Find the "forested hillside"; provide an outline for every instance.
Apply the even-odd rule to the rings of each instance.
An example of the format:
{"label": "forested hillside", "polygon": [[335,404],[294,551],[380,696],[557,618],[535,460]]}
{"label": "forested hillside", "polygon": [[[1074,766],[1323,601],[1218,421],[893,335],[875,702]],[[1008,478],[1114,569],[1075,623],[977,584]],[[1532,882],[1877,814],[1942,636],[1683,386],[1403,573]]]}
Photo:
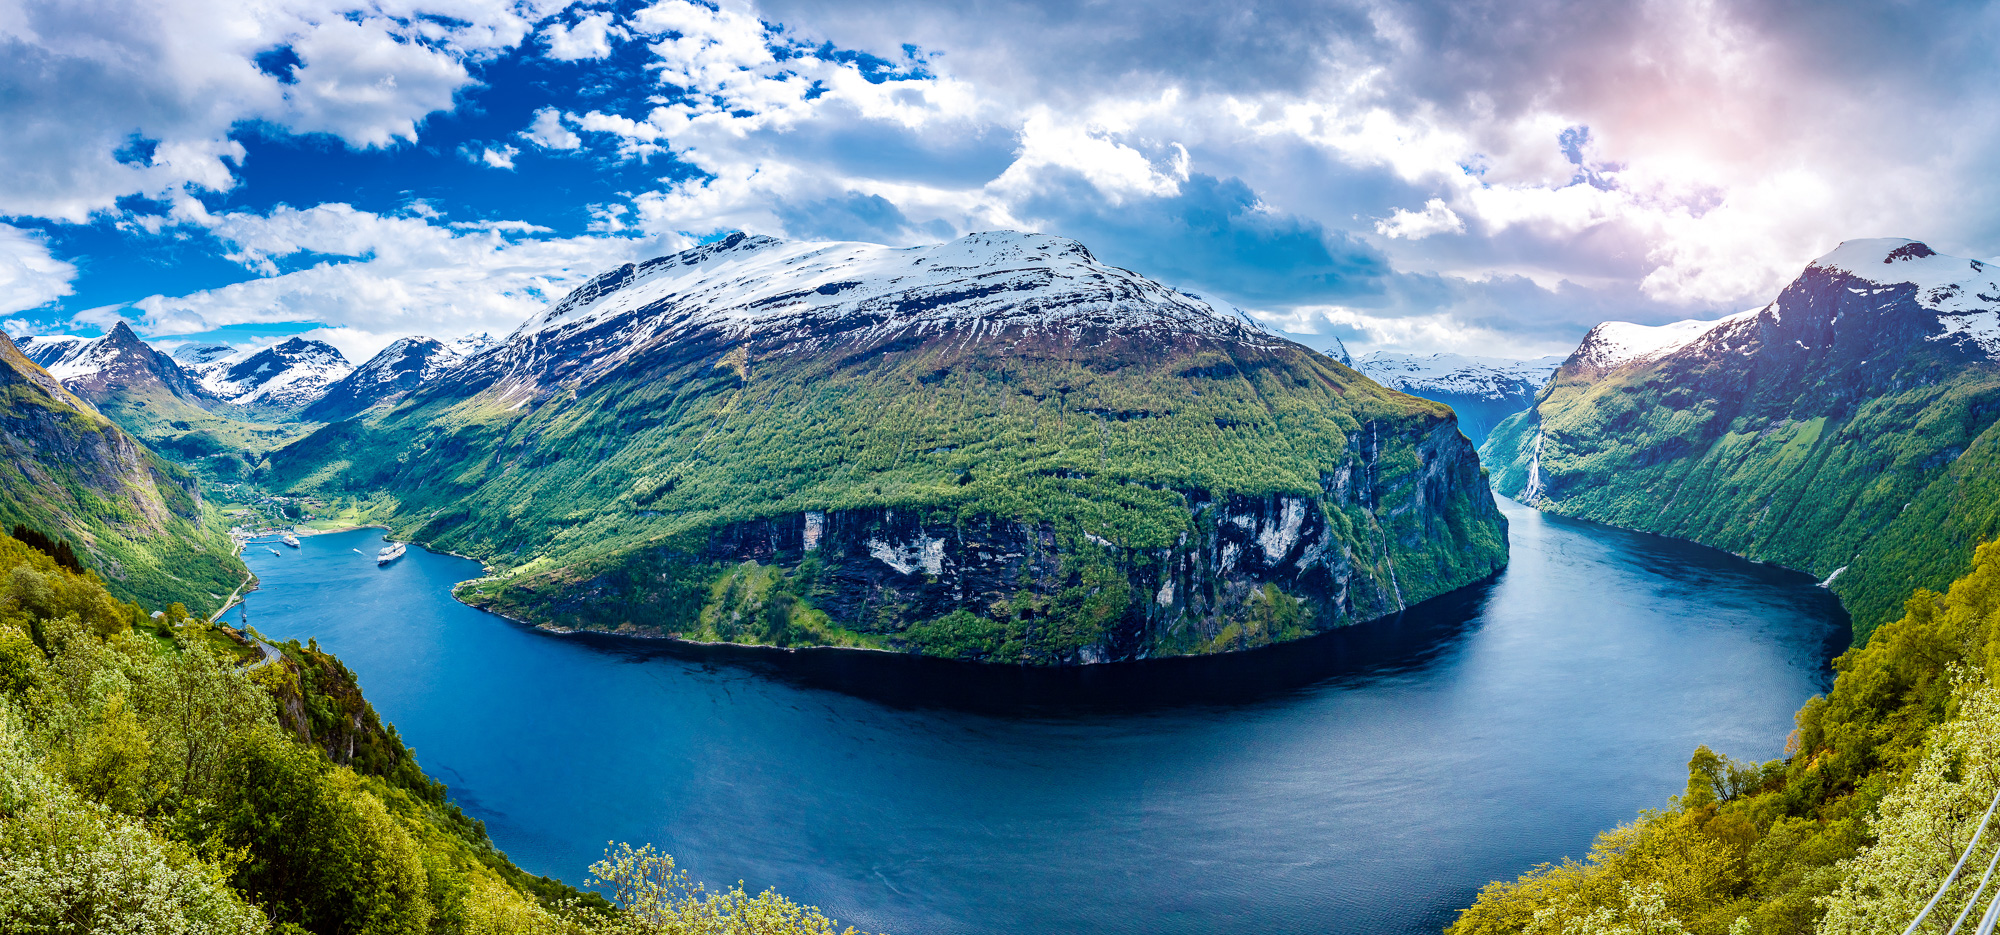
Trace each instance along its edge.
{"label": "forested hillside", "polygon": [[247,576],[218,512],[206,501],[193,473],[160,457],[67,390],[46,371],[23,356],[8,338],[0,335],[0,529],[24,524],[69,543],[81,564],[99,574],[105,586],[121,598],[141,600],[155,607],[175,600],[202,611],[215,609]]}
{"label": "forested hillside", "polygon": [[616,848],[592,872],[621,905],[522,872],[493,847],[480,823],[461,813],[362,697],[351,673],[314,645],[271,647],[189,615],[177,602],[153,617],[143,605],[118,601],[89,572],[77,573],[28,543],[0,535],[0,931],[13,932],[366,935],[668,933],[719,932],[816,935],[836,930],[821,914],[772,894],[701,890],[651,849]]}
{"label": "forested hillside", "polygon": [[[1686,793],[1601,837],[1586,859],[1542,866],[1517,881],[1492,884],[1449,931],[1453,935],[1686,932],[1692,935],[1858,935],[1902,932],[1959,858],[2000,782],[2000,542],[1979,547],[1970,571],[1942,594],[1920,590],[1905,602],[1904,615],[1837,659],[1833,690],[1802,707],[1785,758],[1764,763],[1736,762],[1702,747],[1693,756]],[[1927,932],[1943,932],[1969,899],[1977,873],[1968,873],[1947,895]],[[1977,869],[1990,859],[2000,842],[1989,833],[1969,864]]]}

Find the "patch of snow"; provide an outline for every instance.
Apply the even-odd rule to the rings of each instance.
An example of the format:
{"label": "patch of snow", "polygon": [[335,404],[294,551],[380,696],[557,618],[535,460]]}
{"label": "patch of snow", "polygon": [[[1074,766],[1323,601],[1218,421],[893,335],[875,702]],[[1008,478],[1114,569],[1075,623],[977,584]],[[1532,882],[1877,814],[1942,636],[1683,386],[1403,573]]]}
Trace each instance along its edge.
{"label": "patch of snow", "polygon": [[489,333],[482,332],[477,334],[468,335],[448,343],[446,347],[461,358],[471,358],[500,346],[504,342],[495,338]]}
{"label": "patch of snow", "polygon": [[1942,334],[1933,337],[1929,340],[1942,340],[1957,336],[1963,336],[1979,347],[1989,358],[2000,359],[2000,310],[1980,310],[1951,315],[1939,315],[1939,321],[1944,330]]}

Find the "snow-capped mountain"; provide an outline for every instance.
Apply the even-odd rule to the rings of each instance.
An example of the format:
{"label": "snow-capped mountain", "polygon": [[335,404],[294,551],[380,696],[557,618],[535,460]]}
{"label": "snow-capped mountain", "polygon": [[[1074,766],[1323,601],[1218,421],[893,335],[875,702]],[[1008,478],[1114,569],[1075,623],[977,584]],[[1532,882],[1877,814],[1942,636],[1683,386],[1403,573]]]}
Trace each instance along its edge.
{"label": "snow-capped mountain", "polygon": [[50,336],[25,336],[15,339],[16,347],[32,361],[46,369],[56,366],[64,357],[77,350],[81,345],[88,344],[92,339],[71,335],[54,335]]}
{"label": "snow-capped mountain", "polygon": [[26,356],[49,372],[71,392],[98,406],[113,394],[160,391],[196,404],[210,400],[195,378],[170,358],[145,343],[122,321],[108,333],[95,339],[72,336],[25,337],[16,342]]}
{"label": "snow-capped mountain", "polygon": [[1365,354],[1352,365],[1363,374],[1390,388],[1450,405],[1459,415],[1461,428],[1477,445],[1500,420],[1533,405],[1535,395],[1564,361],[1561,356],[1521,359],[1472,356],[1449,353],[1419,354],[1379,351]]}
{"label": "snow-capped mountain", "polygon": [[174,349],[170,356],[184,367],[194,371],[220,360],[237,354],[239,349],[230,345],[218,344],[187,344]]}
{"label": "snow-capped mountain", "polygon": [[[318,399],[301,410],[299,417],[307,421],[328,422],[350,418],[376,405],[398,400],[421,384],[435,378],[465,359],[456,347],[464,346],[479,347],[479,343],[461,339],[450,347],[433,338],[419,336],[398,340],[340,379],[329,385]],[[490,349],[492,339],[486,337],[486,349]]]}
{"label": "snow-capped mountain", "polygon": [[1005,231],[973,234],[943,244],[900,248],[861,243],[790,242],[739,233],[688,251],[622,267],[598,276],[523,324],[502,347],[480,355],[460,371],[525,375],[546,388],[548,378],[589,383],[655,348],[711,341],[754,342],[792,355],[832,344],[876,345],[895,337],[924,341],[949,335],[968,342],[1007,335],[1064,340],[1087,334],[1140,332],[1230,339],[1271,346],[1277,339],[1208,303],[1129,271],[1099,262],[1084,246],[1067,238]]}
{"label": "snow-capped mountain", "polygon": [[1810,292],[1789,288],[1770,304],[1713,320],[1688,320],[1655,326],[1612,321],[1599,324],[1586,336],[1570,359],[1577,365],[1601,372],[1659,360],[1691,349],[1698,354],[1744,352],[1755,336],[1771,330],[1795,330],[1800,322],[1786,322],[1788,312],[1797,318],[1827,290],[1841,291],[1862,300],[1854,310],[1810,323],[1810,329],[1823,340],[1813,341],[1802,335],[1792,338],[1801,350],[1832,342],[1837,331],[1874,330],[1890,326],[1908,338],[1963,347],[2000,361],[2000,268],[1991,262],[1940,255],[1921,242],[1898,238],[1849,240],[1809,264],[1798,283],[1823,287]]}
{"label": "snow-capped mountain", "polygon": [[344,378],[355,368],[336,349],[326,343],[294,337],[271,347],[236,351],[226,355],[213,355],[206,347],[195,353],[208,359],[192,367],[204,388],[214,395],[236,405],[277,412],[296,410],[316,402],[332,384]]}

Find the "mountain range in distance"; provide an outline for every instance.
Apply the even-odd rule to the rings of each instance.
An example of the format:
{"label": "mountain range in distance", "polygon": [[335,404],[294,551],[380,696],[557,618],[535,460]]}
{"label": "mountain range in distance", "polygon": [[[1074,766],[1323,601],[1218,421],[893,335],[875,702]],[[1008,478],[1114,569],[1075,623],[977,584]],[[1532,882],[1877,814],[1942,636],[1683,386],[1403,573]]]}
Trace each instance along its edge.
{"label": "mountain range in distance", "polygon": [[1352,366],[1384,386],[1451,406],[1458,415],[1460,429],[1476,444],[1482,444],[1493,427],[1505,418],[1532,406],[1538,393],[1565,359],[1560,356],[1525,359],[1474,356],[1451,353],[1420,354],[1379,351],[1362,355]]}

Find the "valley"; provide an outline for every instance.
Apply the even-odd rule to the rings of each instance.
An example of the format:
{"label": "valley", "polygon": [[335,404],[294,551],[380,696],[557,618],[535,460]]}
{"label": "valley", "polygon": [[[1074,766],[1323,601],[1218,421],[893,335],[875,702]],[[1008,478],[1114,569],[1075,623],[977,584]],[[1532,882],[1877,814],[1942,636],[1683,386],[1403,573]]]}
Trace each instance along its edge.
{"label": "valley", "polygon": [[[1037,866],[1042,888],[1065,893],[1111,852],[1192,853],[1286,879],[1249,856],[1275,847],[1343,885],[1287,884],[1258,904],[1256,927],[1511,933],[1524,914],[1640,913],[1645,905],[1605,880],[1650,878],[1629,857],[1660,835],[1720,848],[1811,847],[1722,875],[1668,910],[1718,935],[1748,918],[1772,933],[1853,895],[1831,871],[1874,843],[1855,821],[1904,781],[1893,765],[1948,721],[1937,667],[1967,650],[1911,647],[1933,614],[1960,621],[1986,592],[1930,593],[1967,567],[1987,514],[1978,495],[1992,371],[1983,266],[1907,241],[1855,241],[1817,261],[1769,306],[1716,321],[1598,325],[1566,359],[1309,349],[1224,304],[1103,264],[1074,240],[998,231],[919,249],[733,236],[598,275],[500,340],[402,338],[356,367],[328,345],[296,337],[251,351],[195,344],[162,354],[121,323],[101,338],[24,338],[11,358],[18,491],[60,474],[67,498],[14,493],[19,535],[122,598],[205,613],[254,578],[227,638],[273,658],[338,650],[507,851],[546,881],[489,860],[515,900],[581,880],[607,837],[669,843],[698,879],[754,879],[883,929],[1205,931],[1246,914],[1239,903],[1196,901],[1159,917],[1156,886],[1074,892],[1032,910],[981,888],[965,866]],[[723,705],[704,685],[744,691],[720,740],[611,722],[649,751],[638,763],[565,749],[582,714],[628,702],[578,691],[584,681],[615,685],[657,710]],[[557,761],[673,781],[695,819],[644,808],[651,786],[617,791],[618,814],[530,803],[542,788],[581,781],[495,764],[496,717]],[[1704,744],[1773,755],[1795,708],[1814,751],[1888,715],[1877,701],[1813,700],[1850,630],[1835,672],[1894,671],[1904,733],[1844,750],[1837,775],[1790,759],[1732,761]],[[799,707],[831,707],[842,735],[870,739],[879,768],[993,788],[990,808],[857,786],[801,752]],[[771,775],[821,774],[815,798],[733,824],[703,778],[657,760],[675,750]],[[787,839],[797,812],[883,812],[933,838]],[[1059,800],[969,762],[1033,759],[1052,718],[1069,720]],[[1126,815],[1134,761],[1175,792],[1106,829],[1146,825],[1145,841],[1082,834],[1073,810]],[[1296,777],[1290,786],[1214,784],[1224,723],[1248,718],[1254,770]],[[1674,790],[1655,781],[1695,748],[1687,793],[1598,840],[1588,862],[1535,870]],[[891,733],[931,739],[967,733],[1011,740],[953,743],[970,761],[884,745]],[[1400,822],[1460,842],[1447,862],[1429,845],[1383,859]],[[1561,774],[1574,794],[1536,809],[1505,793]],[[1441,822],[1431,810],[1445,787],[1500,808]],[[1609,731],[1637,742],[1578,780],[1578,751],[1602,751]],[[1880,595],[1914,593],[1888,644],[1869,638],[1888,613]],[[1326,735],[1341,757],[1299,759],[1280,738]],[[381,532],[437,550],[375,564]],[[1444,767],[1505,748],[1521,761],[1450,776]],[[883,854],[953,853],[945,875]],[[645,689],[597,670],[608,663],[652,672]],[[1377,741],[1409,730],[1433,742],[1392,752]],[[966,820],[1010,830],[980,850]],[[1746,564],[1693,541],[1802,571]]]}

